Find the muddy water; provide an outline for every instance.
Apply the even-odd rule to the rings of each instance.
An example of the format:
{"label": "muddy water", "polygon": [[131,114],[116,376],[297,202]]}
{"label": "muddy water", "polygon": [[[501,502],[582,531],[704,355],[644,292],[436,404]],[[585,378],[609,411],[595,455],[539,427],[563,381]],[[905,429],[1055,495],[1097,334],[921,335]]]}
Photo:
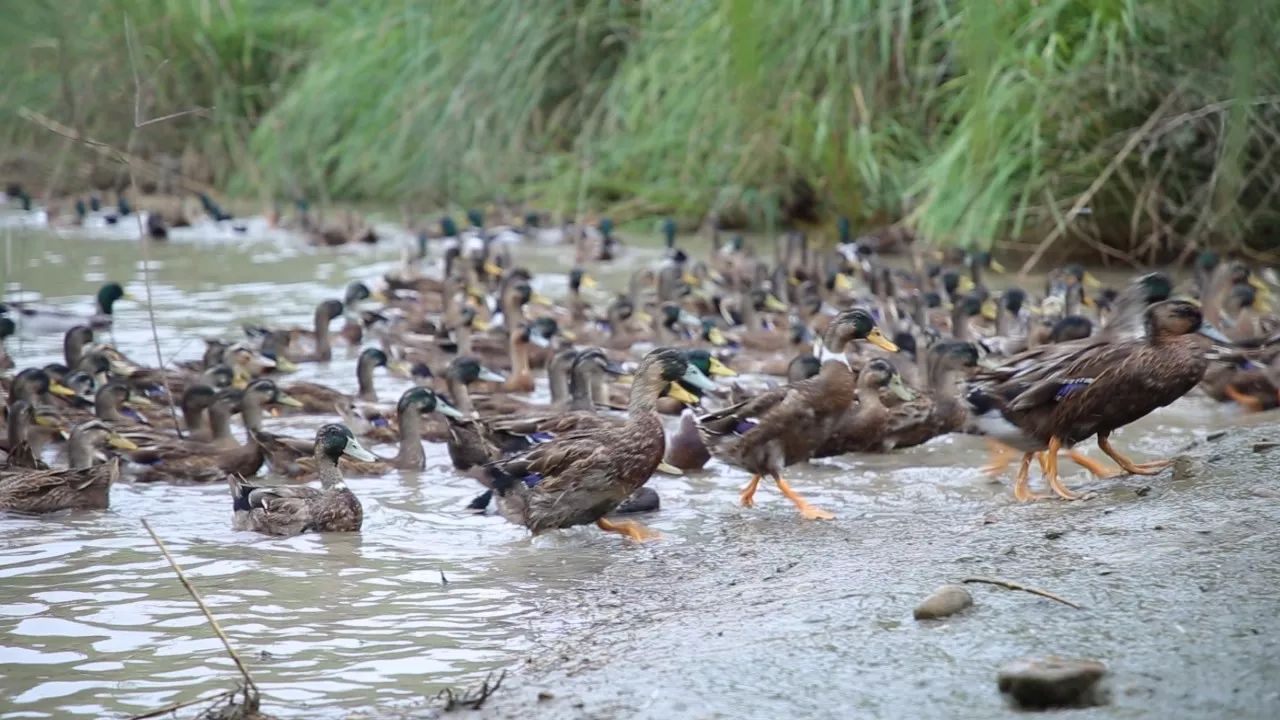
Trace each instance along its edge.
{"label": "muddy water", "polygon": [[[352,482],[366,509],[365,529],[359,535],[273,539],[229,530],[229,501],[224,487],[115,486],[109,512],[0,518],[0,718],[122,717],[231,686],[235,670],[138,522],[147,517],[197,585],[250,666],[272,712],[285,717],[338,718],[358,709],[412,707],[445,686],[467,684],[542,649],[534,643],[577,630],[588,615],[543,613],[605,578],[696,556],[704,543],[720,546],[755,523],[791,526],[794,513],[776,494],[762,489],[757,510],[745,514],[733,504],[743,473],[714,464],[702,475],[656,480],[665,507],[650,522],[667,536],[662,543],[635,548],[588,528],[531,540],[520,530],[492,517],[478,518],[459,512],[476,487],[452,472],[444,447],[427,444],[427,470]],[[152,289],[164,359],[198,357],[204,336],[236,336],[241,321],[307,325],[316,302],[334,296],[352,279],[372,279],[396,263],[397,250],[383,247],[314,252],[291,240],[255,235],[249,239],[182,237],[152,250]],[[908,517],[920,505],[964,507],[969,512],[1007,505],[1007,486],[992,483],[977,470],[984,457],[980,442],[957,436],[892,456],[838,458],[792,472],[793,485],[850,524],[867,517]],[[89,295],[107,278],[122,281],[133,295],[144,295],[138,245],[89,233],[14,232],[6,238],[5,289],[38,293],[45,300],[90,312]],[[1118,442],[1141,458],[1168,454],[1215,427],[1235,422],[1234,413],[1191,397],[1118,434]],[[144,309],[135,303],[118,306],[114,342],[141,362],[155,359]],[[60,338],[24,338],[9,343],[21,367],[59,359]],[[310,365],[297,375],[354,391],[354,360],[343,355],[327,366]],[[559,248],[525,252],[533,267],[556,267]],[[272,429],[308,435],[317,422],[270,420]],[[383,399],[396,398],[405,383],[379,376]]]}

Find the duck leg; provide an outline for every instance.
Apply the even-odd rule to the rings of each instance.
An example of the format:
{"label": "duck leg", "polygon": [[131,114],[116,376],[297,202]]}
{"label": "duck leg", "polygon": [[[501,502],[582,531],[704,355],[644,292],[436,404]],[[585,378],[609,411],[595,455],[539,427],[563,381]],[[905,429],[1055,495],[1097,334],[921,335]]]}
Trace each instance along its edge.
{"label": "duck leg", "polygon": [[1264,409],[1262,401],[1259,399],[1248,395],[1238,390],[1230,384],[1225,387],[1225,393],[1229,399],[1243,407],[1247,412],[1254,413],[1260,412]]}
{"label": "duck leg", "polygon": [[836,518],[834,514],[816,507],[812,505],[792,489],[786,481],[778,473],[771,473],[781,493],[794,503],[804,519],[813,520],[828,520]]}
{"label": "duck leg", "polygon": [[1076,500],[1080,498],[1079,494],[1073,492],[1066,488],[1059,478],[1058,463],[1058,457],[1062,444],[1061,440],[1056,436],[1051,438],[1046,452],[1047,460],[1047,469],[1045,473],[1046,480],[1051,490],[1061,498],[1065,500]]}
{"label": "duck leg", "polygon": [[1116,477],[1121,473],[1117,470],[1111,469],[1099,462],[1092,459],[1080,452],[1073,449],[1068,451],[1068,455],[1073,462],[1082,467],[1099,479],[1106,479]]}
{"label": "duck leg", "polygon": [[1016,455],[1016,451],[1005,444],[988,437],[986,441],[990,455],[988,464],[981,471],[989,477],[995,477],[1003,473]]}
{"label": "duck leg", "polygon": [[1030,452],[1023,455],[1013,489],[1013,494],[1016,501],[1023,502],[1046,498],[1047,496],[1031,493],[1029,489],[1029,480],[1030,464],[1034,458],[1040,458],[1043,468],[1043,459],[1040,453]]}
{"label": "duck leg", "polygon": [[761,477],[759,474],[754,474],[747,486],[740,494],[740,503],[743,507],[750,508],[754,506],[754,495],[758,487]]}
{"label": "duck leg", "polygon": [[633,521],[613,521],[603,518],[596,520],[597,527],[606,532],[618,533],[636,542],[644,542],[661,538],[661,534]]}
{"label": "duck leg", "polygon": [[1156,475],[1163,469],[1173,463],[1170,459],[1145,463],[1135,463],[1129,458],[1123,455],[1111,445],[1108,434],[1098,434],[1098,445],[1100,449],[1117,463],[1121,469],[1128,473],[1138,475]]}

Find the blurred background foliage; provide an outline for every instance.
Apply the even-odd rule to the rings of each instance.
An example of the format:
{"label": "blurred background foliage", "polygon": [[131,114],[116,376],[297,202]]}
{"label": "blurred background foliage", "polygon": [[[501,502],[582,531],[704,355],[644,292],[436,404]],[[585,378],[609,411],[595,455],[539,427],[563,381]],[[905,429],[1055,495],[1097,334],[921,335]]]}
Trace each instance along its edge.
{"label": "blurred background foliage", "polygon": [[[713,213],[726,225],[827,225],[846,214],[862,228],[898,223],[938,244],[967,247],[1033,241],[1067,221],[1077,241],[1136,256],[1166,256],[1193,242],[1240,249],[1272,247],[1280,222],[1280,66],[1275,49],[1280,3],[1252,0],[461,0],[354,2],[304,0],[1,0],[0,47],[8,61],[0,83],[4,167],[52,176],[54,164],[80,165],[90,156],[16,115],[19,107],[35,109],[96,139],[181,164],[182,171],[240,196],[379,203],[418,212],[445,205],[506,200],[573,214],[608,212],[621,219],[671,213],[692,224]],[[126,16],[133,26],[147,118],[196,106],[217,106],[208,118],[188,117],[134,131],[134,83],[124,31]],[[72,192],[77,174],[55,175]]]}

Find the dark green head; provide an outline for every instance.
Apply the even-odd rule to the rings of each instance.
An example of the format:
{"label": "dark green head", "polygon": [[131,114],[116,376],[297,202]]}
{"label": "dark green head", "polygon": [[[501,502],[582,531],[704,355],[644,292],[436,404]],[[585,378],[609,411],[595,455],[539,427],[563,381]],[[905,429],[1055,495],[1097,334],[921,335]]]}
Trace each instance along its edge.
{"label": "dark green head", "polygon": [[467,217],[472,226],[476,228],[484,228],[484,214],[482,210],[473,208],[467,211]]}
{"label": "dark green head", "polygon": [[331,423],[323,426],[318,430],[315,441],[316,449],[329,459],[336,463],[341,456],[347,453],[349,448],[353,443],[359,446],[352,431],[343,424]]}
{"label": "dark green head", "polygon": [[838,240],[840,244],[848,244],[852,243],[851,224],[849,219],[844,216],[840,216],[837,222]]}
{"label": "dark green head", "polygon": [[388,363],[388,357],[383,351],[377,348],[367,348],[361,352],[357,362],[358,367],[387,367]]}
{"label": "dark green head", "polygon": [[1222,259],[1219,254],[1211,250],[1206,250],[1201,251],[1197,256],[1195,263],[1196,269],[1205,272],[1211,272],[1216,269]]}
{"label": "dark green head", "polygon": [[947,340],[936,343],[928,351],[939,361],[949,368],[968,368],[977,367],[979,360],[979,354],[977,346],[973,343],[953,340]]}
{"label": "dark green head", "polygon": [[606,237],[610,236],[614,228],[614,224],[612,220],[606,217],[601,219],[598,224],[598,229],[601,234]]}
{"label": "dark green head", "polygon": [[0,317],[0,341],[13,335],[16,331],[16,325],[13,320],[6,317]]}
{"label": "dark green head", "polygon": [[436,408],[438,399],[435,393],[430,389],[419,387],[415,387],[406,391],[400,398],[397,404],[397,412],[401,414],[408,412],[411,408],[415,408],[422,414],[433,412]]}
{"label": "dark green head", "polygon": [[458,234],[458,229],[454,220],[450,216],[446,216],[440,219],[440,227],[442,236],[447,237],[456,237]]}
{"label": "dark green head", "polygon": [[666,217],[662,222],[661,230],[664,238],[665,246],[669,249],[674,247],[677,227],[674,218]]}
{"label": "dark green head", "polygon": [[964,317],[974,317],[980,314],[982,310],[983,301],[980,295],[973,293],[969,293],[955,300],[955,310]]}
{"label": "dark green head", "polygon": [[1004,291],[1001,296],[1001,302],[1006,311],[1013,315],[1018,315],[1021,311],[1025,304],[1027,296],[1025,291],[1015,286]]}
{"label": "dark green head", "polygon": [[1142,276],[1136,281],[1140,289],[1141,298],[1147,303],[1151,304],[1168,300],[1172,293],[1173,284],[1169,276],[1162,272],[1153,272]]}
{"label": "dark green head", "polygon": [[348,285],[344,294],[343,302],[347,305],[352,305],[368,299],[372,296],[368,287],[362,282],[358,281],[354,281]]}
{"label": "dark green head", "polygon": [[96,296],[96,300],[99,313],[106,315],[112,315],[115,302],[125,297],[126,293],[121,285],[115,282],[109,282],[101,286]]}
{"label": "dark green head", "polygon": [[468,384],[481,380],[493,382],[500,382],[504,379],[495,373],[483,367],[477,358],[469,356],[459,356],[450,363],[446,371],[446,378]]}
{"label": "dark green head", "polygon": [[941,273],[941,278],[944,290],[948,295],[953,297],[958,291],[961,277],[959,272],[953,269],[949,269]]}

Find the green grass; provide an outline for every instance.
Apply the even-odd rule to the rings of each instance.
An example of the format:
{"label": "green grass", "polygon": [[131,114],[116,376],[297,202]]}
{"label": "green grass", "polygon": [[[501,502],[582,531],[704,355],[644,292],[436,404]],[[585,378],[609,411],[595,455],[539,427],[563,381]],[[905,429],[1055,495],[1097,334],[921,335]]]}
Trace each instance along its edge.
{"label": "green grass", "polygon": [[[76,0],[14,4],[15,21],[0,29],[0,47],[19,64],[0,81],[4,141],[13,149],[55,148],[60,141],[7,115],[25,105],[119,145],[131,137],[133,85],[122,33],[126,13],[136,28],[151,115],[216,104],[212,119],[187,118],[147,128],[134,140],[145,151],[184,154],[213,181],[239,194],[388,203],[415,210],[501,199],[533,202],[567,213],[610,212],[622,219],[669,212],[694,222],[713,210],[724,219],[767,228],[794,220],[801,188],[813,189],[820,225],[843,213],[863,227],[902,221],[934,243],[966,247],[1043,237],[1100,175],[1106,177],[1062,242],[1094,241],[1147,259],[1176,252],[1190,240],[1225,248],[1270,248],[1280,226],[1276,188],[1280,188],[1280,68],[1271,59],[1280,13],[1276,3],[1142,0],[458,0],[320,3],[285,0]],[[1117,164],[1115,155],[1145,123],[1151,131]]]}

